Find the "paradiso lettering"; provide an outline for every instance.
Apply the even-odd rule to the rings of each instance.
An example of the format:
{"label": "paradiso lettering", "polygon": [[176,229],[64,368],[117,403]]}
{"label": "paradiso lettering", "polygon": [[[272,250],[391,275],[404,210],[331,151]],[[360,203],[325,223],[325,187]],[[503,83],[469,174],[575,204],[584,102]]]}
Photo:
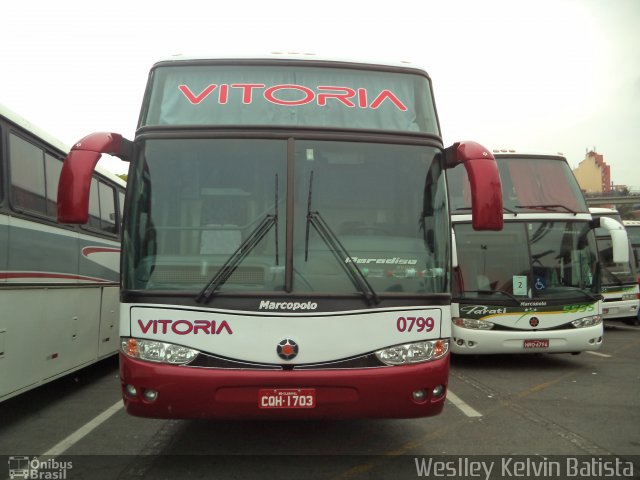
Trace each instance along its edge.
{"label": "paradiso lettering", "polygon": [[171,332],[178,335],[197,334],[201,333],[207,335],[219,335],[223,333],[234,334],[228,323],[224,320],[218,324],[216,321],[202,320],[197,320],[193,321],[185,320],[155,319],[144,322],[138,318],[138,324],[143,334],[150,332],[155,333],[166,334]]}
{"label": "paradiso lettering", "polygon": [[[253,91],[261,92],[263,98],[269,103],[286,106],[298,106],[315,102],[319,106],[326,107],[328,100],[334,100],[350,108],[377,109],[385,102],[390,103],[400,111],[407,111],[407,107],[394,93],[387,89],[382,90],[373,94],[365,88],[354,88],[338,86],[317,86],[313,89],[305,86],[293,84],[281,84],[267,87],[266,84],[250,83],[236,83],[232,84],[210,84],[199,93],[194,93],[189,86],[182,84],[177,87],[192,105],[198,105],[217,90],[217,103],[223,105],[229,102],[231,91],[238,90],[243,104],[250,104],[254,102],[256,96]],[[289,94],[294,93],[298,98],[294,100],[286,100],[282,98],[285,92]]]}

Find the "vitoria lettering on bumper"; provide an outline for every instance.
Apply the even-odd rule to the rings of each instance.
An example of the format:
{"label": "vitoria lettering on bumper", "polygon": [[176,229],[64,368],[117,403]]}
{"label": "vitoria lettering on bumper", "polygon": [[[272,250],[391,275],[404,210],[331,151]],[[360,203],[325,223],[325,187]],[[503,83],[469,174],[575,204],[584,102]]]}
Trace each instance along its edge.
{"label": "vitoria lettering on bumper", "polygon": [[218,335],[226,333],[231,335],[233,332],[229,324],[224,320],[220,322],[205,320],[197,320],[191,321],[187,320],[155,319],[144,321],[138,318],[138,324],[143,334],[149,333],[162,334],[173,333],[179,335],[195,334],[214,335]]}

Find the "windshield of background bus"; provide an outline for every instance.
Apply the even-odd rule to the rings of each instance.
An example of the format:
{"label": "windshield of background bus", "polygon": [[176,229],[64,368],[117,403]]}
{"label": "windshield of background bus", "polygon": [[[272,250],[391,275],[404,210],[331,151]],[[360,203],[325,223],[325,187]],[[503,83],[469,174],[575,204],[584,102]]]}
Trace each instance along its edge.
{"label": "windshield of background bus", "polygon": [[[552,206],[544,210],[559,213],[573,212],[588,213],[588,207],[578,184],[566,161],[556,158],[501,157],[496,155],[496,161],[499,168],[503,192],[503,205],[505,209],[512,210],[521,213],[528,211],[541,212],[540,208],[531,207]],[[464,165],[459,165],[447,172],[452,214],[463,213],[471,208],[471,199],[469,183]]]}
{"label": "windshield of background bus", "polygon": [[429,80],[425,75],[342,68],[325,68],[298,66],[255,66],[245,65],[191,66],[179,65],[157,67],[154,71],[147,96],[150,100],[148,109],[143,115],[140,126],[193,125],[285,126],[418,132],[440,135]]}
{"label": "windshield of background bus", "polygon": [[597,293],[595,285],[597,248],[594,234],[587,222],[541,221],[537,222],[507,222],[501,232],[475,232],[468,223],[454,225],[461,276],[465,292],[472,293],[479,290],[490,291],[500,290],[509,294],[531,298],[546,297],[573,292],[581,296],[586,292]]}

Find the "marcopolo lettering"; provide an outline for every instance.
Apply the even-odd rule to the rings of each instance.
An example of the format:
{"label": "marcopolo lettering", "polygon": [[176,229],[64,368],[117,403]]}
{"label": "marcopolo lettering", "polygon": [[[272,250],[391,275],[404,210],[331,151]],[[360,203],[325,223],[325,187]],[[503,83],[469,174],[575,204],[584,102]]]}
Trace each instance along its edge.
{"label": "marcopolo lettering", "polygon": [[[217,88],[217,96],[212,97],[219,104],[223,105],[228,103],[231,97],[239,97],[244,105],[253,104],[259,95],[253,92],[261,92],[264,100],[272,104],[286,106],[296,106],[314,103],[321,107],[327,106],[329,101],[340,103],[348,108],[377,109],[384,103],[389,103],[400,111],[407,111],[406,105],[390,90],[384,89],[372,95],[366,88],[354,88],[339,86],[317,86],[313,88],[301,85],[291,84],[281,84],[267,87],[267,84],[250,83],[235,83],[231,84],[210,84],[199,93],[193,92],[189,86],[182,84],[177,87],[191,104],[198,105],[213,93]],[[296,97],[294,99],[284,99],[284,95]],[[236,90],[240,95],[232,95]]]}
{"label": "marcopolo lettering", "polygon": [[304,302],[277,302],[266,300],[262,300],[259,305],[259,310],[313,310],[317,309],[318,304],[310,301]]}
{"label": "marcopolo lettering", "polygon": [[173,333],[179,335],[195,334],[218,335],[225,333],[230,334],[234,334],[229,324],[224,320],[218,323],[216,321],[202,320],[191,321],[187,320],[154,319],[145,321],[138,319],[138,324],[143,334],[149,333],[162,334]]}

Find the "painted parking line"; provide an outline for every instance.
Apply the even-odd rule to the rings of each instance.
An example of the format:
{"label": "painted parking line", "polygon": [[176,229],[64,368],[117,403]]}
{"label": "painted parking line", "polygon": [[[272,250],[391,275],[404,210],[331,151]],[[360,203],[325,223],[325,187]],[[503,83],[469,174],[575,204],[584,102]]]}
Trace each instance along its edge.
{"label": "painted parking line", "polygon": [[602,353],[595,351],[587,351],[584,353],[590,354],[596,356],[607,358],[611,358],[613,356],[611,355]]}
{"label": "painted parking line", "polygon": [[460,410],[468,417],[480,417],[483,415],[473,408],[456,395],[449,389],[447,392],[447,400],[450,402]]}
{"label": "painted parking line", "polygon": [[123,408],[123,403],[121,399],[119,401],[75,431],[40,456],[57,456],[63,453],[111,417],[117,412]]}

